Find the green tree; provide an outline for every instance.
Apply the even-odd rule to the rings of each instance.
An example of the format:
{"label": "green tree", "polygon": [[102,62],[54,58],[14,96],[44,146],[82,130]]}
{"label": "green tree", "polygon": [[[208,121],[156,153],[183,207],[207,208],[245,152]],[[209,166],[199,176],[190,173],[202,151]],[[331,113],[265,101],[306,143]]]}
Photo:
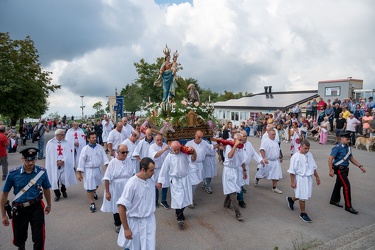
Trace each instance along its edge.
{"label": "green tree", "polygon": [[93,104],[93,108],[98,112],[101,108],[102,107],[102,103],[103,102],[99,101]]}
{"label": "green tree", "polygon": [[59,121],[61,117],[58,113],[58,111],[54,112],[56,113],[50,113],[48,116],[48,118],[52,120],[57,119],[55,120]]}
{"label": "green tree", "polygon": [[51,84],[50,72],[44,71],[41,66],[38,53],[31,38],[28,36],[23,40],[11,40],[9,33],[0,33],[0,99],[4,105],[0,105],[0,114],[10,117],[11,123],[10,125],[14,126],[18,119],[22,120],[22,118],[29,117],[38,118],[45,113],[48,108],[47,98],[50,92],[60,88],[60,85],[55,85]]}
{"label": "green tree", "polygon": [[141,95],[141,87],[140,87],[135,83],[134,83],[130,85],[129,84],[124,88],[121,90],[120,95],[125,97],[124,98],[124,110],[131,112],[134,112],[139,111],[142,104],[142,103],[147,100],[143,97],[145,95]]}

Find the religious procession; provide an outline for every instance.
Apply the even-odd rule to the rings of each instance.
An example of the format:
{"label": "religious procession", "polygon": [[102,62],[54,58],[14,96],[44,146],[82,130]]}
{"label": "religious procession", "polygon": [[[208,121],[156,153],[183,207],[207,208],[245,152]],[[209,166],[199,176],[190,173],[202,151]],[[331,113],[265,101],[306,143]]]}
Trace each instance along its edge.
{"label": "religious procession", "polygon": [[[107,213],[113,225],[111,230],[120,249],[166,249],[163,242],[173,239],[177,233],[187,233],[194,227],[204,227],[204,218],[196,219],[195,214],[209,218],[216,213],[232,227],[225,230],[244,233],[247,229],[244,223],[253,221],[255,217],[262,218],[262,212],[280,219],[279,210],[300,210],[289,217],[293,225],[300,219],[304,224],[322,220],[321,213],[316,212],[316,206],[343,208],[343,212],[336,210],[331,212],[341,217],[361,214],[352,206],[351,185],[348,176],[349,170],[366,173],[368,158],[357,158],[353,143],[353,131],[339,128],[335,145],[318,154],[312,154],[311,149],[318,146],[314,142],[311,125],[318,121],[320,126],[321,139],[326,144],[323,133],[326,118],[320,121],[308,114],[304,115],[295,110],[267,115],[260,114],[255,121],[249,118],[240,126],[234,126],[230,120],[222,124],[213,116],[214,106],[210,101],[203,103],[194,84],[188,85],[189,94],[181,100],[176,99],[179,77],[176,72],[183,69],[178,61],[179,52],[172,53],[167,46],[163,49],[164,59],[154,86],[163,90],[162,103],[153,103],[151,99],[145,106],[147,115],[139,119],[129,119],[113,120],[107,115],[92,125],[94,129],[85,131],[81,123],[73,121],[70,128],[57,127],[53,128],[43,118],[33,130],[37,146],[26,146],[19,151],[23,159],[8,171],[8,162],[4,157],[10,140],[4,125],[0,125],[2,168],[2,189],[1,202],[2,224],[7,227],[12,224],[13,244],[20,249],[26,249],[30,224],[34,249],[44,249],[49,232],[45,222],[45,216],[54,217],[54,211],[71,199],[85,200],[86,214]],[[187,246],[173,245],[168,249],[216,249],[216,244],[201,245],[200,240]],[[333,189],[330,197],[314,190],[329,176],[337,179],[328,183]],[[86,222],[88,227],[99,227],[106,232],[110,228],[91,219]],[[248,249],[247,244],[239,243],[228,245],[219,239],[219,244]],[[372,127],[364,133],[364,138],[371,138]],[[319,193],[319,200],[310,201],[315,192]],[[255,211],[251,208],[255,203],[264,204]],[[169,212],[162,217],[158,216],[162,209]],[[171,229],[159,229],[166,223]],[[49,133],[53,134],[53,138],[45,141]],[[79,195],[73,192],[80,185]],[[365,130],[370,120],[362,124]],[[366,204],[362,203],[358,205],[365,210]],[[212,226],[207,226],[212,232],[216,229]],[[340,124],[339,112],[336,124]],[[89,249],[101,249],[91,245]],[[111,249],[116,249],[114,241]],[[362,191],[371,196],[368,190]]]}

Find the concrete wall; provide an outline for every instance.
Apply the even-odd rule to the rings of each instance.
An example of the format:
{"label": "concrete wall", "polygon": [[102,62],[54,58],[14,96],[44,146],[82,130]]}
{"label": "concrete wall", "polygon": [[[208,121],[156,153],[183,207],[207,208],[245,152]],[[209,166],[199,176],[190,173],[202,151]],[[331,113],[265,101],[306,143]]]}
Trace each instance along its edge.
{"label": "concrete wall", "polygon": [[323,98],[325,102],[328,99],[334,100],[334,98],[339,98],[339,100],[344,100],[342,99],[350,97],[354,98],[354,94],[353,90],[356,89],[362,89],[363,87],[363,80],[355,80],[347,79],[342,81],[338,80],[328,81],[323,81],[318,83],[318,92],[319,96]]}

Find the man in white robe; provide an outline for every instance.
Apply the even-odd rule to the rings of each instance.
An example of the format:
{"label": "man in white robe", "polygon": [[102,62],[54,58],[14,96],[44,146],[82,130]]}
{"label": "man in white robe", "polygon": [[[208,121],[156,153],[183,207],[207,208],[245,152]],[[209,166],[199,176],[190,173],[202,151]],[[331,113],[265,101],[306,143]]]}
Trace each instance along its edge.
{"label": "man in white robe", "polygon": [[96,206],[94,200],[98,199],[96,192],[97,188],[103,183],[101,181],[103,177],[102,170],[102,165],[108,166],[108,158],[102,146],[96,143],[96,136],[95,132],[91,132],[88,134],[89,138],[89,144],[84,147],[81,153],[77,170],[77,176],[79,181],[83,180],[84,188],[87,192],[87,196],[90,203],[90,212],[96,212]]}
{"label": "man in white robe", "polygon": [[109,119],[107,115],[104,115],[103,118],[102,123],[103,129],[102,136],[102,140],[104,145],[104,149],[105,149],[107,153],[108,150],[107,143],[109,134],[112,130],[114,126],[113,122]]}
{"label": "man in white robe", "polygon": [[129,137],[130,138],[125,139],[121,144],[127,145],[129,153],[128,152],[128,156],[131,160],[131,164],[133,169],[133,174],[135,174],[139,172],[139,166],[138,161],[136,157],[133,157],[133,153],[137,145],[136,142],[137,141],[139,137],[139,133],[137,131],[133,131]]}
{"label": "man in white robe", "polygon": [[209,144],[205,141],[203,141],[203,133],[199,130],[197,131],[196,131],[194,139],[187,142],[185,146],[192,147],[194,148],[197,155],[196,160],[193,162],[189,162],[190,171],[189,175],[191,180],[192,188],[193,199],[193,203],[188,206],[193,209],[195,205],[194,201],[194,197],[198,184],[203,181],[203,162],[207,154],[209,154],[211,150],[215,147],[215,148],[219,147],[217,143],[214,147],[212,144]]}
{"label": "man in white robe", "polygon": [[[192,153],[191,155],[181,152],[181,144],[177,141],[173,141],[171,144],[171,150],[165,159],[160,172],[156,186],[159,190],[170,179],[171,201],[171,207],[176,210],[176,214],[179,227],[182,228],[185,222],[184,210],[186,206],[192,204],[192,192],[191,183],[189,175],[189,161],[195,162],[197,156],[194,148],[188,147],[189,151]],[[166,175],[169,175],[169,179],[166,178]]]}
{"label": "man in white robe", "polygon": [[129,124],[127,118],[125,117],[123,117],[122,120],[123,127],[121,132],[124,139],[125,141],[125,139],[130,137],[132,133],[135,129]]}
{"label": "man in white robe", "polygon": [[307,222],[311,222],[311,220],[307,214],[305,208],[305,201],[311,197],[312,191],[312,176],[315,175],[317,185],[320,185],[320,179],[317,172],[317,167],[313,155],[309,152],[310,144],[307,140],[302,140],[300,150],[293,155],[290,160],[290,166],[288,170],[290,174],[291,178],[291,186],[294,190],[294,197],[286,197],[288,206],[291,210],[294,210],[294,202],[299,199],[300,211],[301,209],[300,217],[303,221]]}
{"label": "man in white robe", "polygon": [[[169,153],[170,151],[170,147],[165,143],[163,143],[163,138],[161,134],[156,134],[154,139],[155,143],[151,145],[150,146],[148,152],[148,157],[150,157],[155,163],[155,172],[153,177],[155,181],[155,183],[158,179],[161,169],[161,168],[166,157]],[[160,204],[166,209],[170,209],[170,207],[168,203],[167,202],[167,194],[170,181],[169,182],[169,177],[167,174],[166,179],[166,180],[163,184],[161,190],[161,195]],[[159,205],[158,200],[159,202],[159,191],[156,187],[155,189],[156,195],[156,207],[160,206]]]}
{"label": "man in white robe", "polygon": [[[48,177],[55,194],[55,202],[59,201],[62,193],[64,198],[67,198],[67,194],[66,189],[67,188],[77,183],[77,182],[74,170],[74,155],[73,150],[69,143],[64,139],[65,133],[65,129],[55,129],[55,137],[48,141],[46,148],[46,158],[45,167],[47,170]],[[61,192],[59,189],[59,185],[61,182]]]}
{"label": "man in white robe", "polygon": [[127,156],[129,151],[126,145],[120,144],[117,149],[117,157],[111,160],[109,163],[102,180],[104,183],[105,188],[104,192],[103,203],[101,209],[102,212],[109,212],[113,213],[116,234],[120,232],[121,222],[119,214],[118,207],[116,203],[120,197],[129,178],[133,176],[133,169],[131,168],[130,161],[131,161]]}
{"label": "man in white robe", "polygon": [[79,127],[77,122],[73,122],[72,128],[69,129],[66,133],[65,139],[69,142],[70,146],[74,149],[74,163],[76,167],[82,150],[85,145],[86,147],[86,137],[84,131]]}
{"label": "man in white robe", "polygon": [[150,250],[156,249],[156,225],[154,200],[155,194],[155,183],[152,177],[154,173],[155,166],[153,160],[145,156],[140,163],[140,172],[129,179],[125,187],[121,196],[117,202],[119,212],[122,225],[117,242],[119,246],[125,249]]}
{"label": "man in white robe", "polygon": [[138,142],[132,154],[132,157],[135,157],[137,160],[137,169],[139,169],[139,165],[141,160],[142,159],[147,156],[148,156],[148,152],[150,145],[152,145],[154,143],[154,139],[152,133],[152,129],[147,129],[146,132],[146,136]]}
{"label": "man in white robe", "polygon": [[237,199],[237,195],[241,190],[240,170],[244,172],[243,179],[247,177],[245,165],[244,164],[243,149],[239,149],[238,147],[242,142],[242,134],[238,133],[234,135],[234,143],[233,147],[229,145],[225,146],[224,157],[224,165],[222,177],[223,192],[226,197],[224,201],[224,208],[231,208],[231,203],[236,215],[236,219],[240,221],[244,219],[239,209]]}
{"label": "man in white robe", "polygon": [[282,157],[279,145],[275,138],[276,136],[276,132],[272,130],[268,131],[269,138],[267,138],[261,143],[260,150],[261,155],[265,164],[264,166],[260,166],[256,174],[256,179],[255,186],[258,185],[259,179],[264,178],[269,179],[267,180],[272,180],[273,186],[272,191],[281,195],[282,191],[277,188],[277,184],[278,180],[282,178],[282,172],[281,167]]}
{"label": "man in white robe", "polygon": [[264,164],[262,157],[256,152],[252,145],[247,139],[247,134],[244,130],[240,132],[242,135],[242,142],[244,146],[243,150],[245,169],[246,167],[247,178],[243,179],[243,171],[239,171],[240,175],[241,185],[241,191],[237,194],[237,198],[239,206],[243,208],[246,208],[246,203],[244,202],[244,198],[243,193],[247,191],[242,187],[245,185],[249,185],[250,175],[250,170],[249,165],[252,158],[259,164]]}
{"label": "man in white robe", "polygon": [[122,122],[118,122],[116,125],[116,128],[111,131],[108,136],[107,141],[108,149],[112,158],[113,159],[117,157],[117,149],[118,147],[125,138],[123,138],[121,133],[123,126]]}

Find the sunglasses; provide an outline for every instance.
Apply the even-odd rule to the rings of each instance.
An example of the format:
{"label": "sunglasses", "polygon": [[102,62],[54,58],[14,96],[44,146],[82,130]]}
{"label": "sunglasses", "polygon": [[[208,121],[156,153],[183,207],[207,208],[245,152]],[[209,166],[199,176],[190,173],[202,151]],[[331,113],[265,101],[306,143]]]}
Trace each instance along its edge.
{"label": "sunglasses", "polygon": [[130,152],[128,151],[122,151],[119,153],[124,154],[128,154]]}
{"label": "sunglasses", "polygon": [[132,136],[135,137],[138,135],[136,133],[132,133]]}

